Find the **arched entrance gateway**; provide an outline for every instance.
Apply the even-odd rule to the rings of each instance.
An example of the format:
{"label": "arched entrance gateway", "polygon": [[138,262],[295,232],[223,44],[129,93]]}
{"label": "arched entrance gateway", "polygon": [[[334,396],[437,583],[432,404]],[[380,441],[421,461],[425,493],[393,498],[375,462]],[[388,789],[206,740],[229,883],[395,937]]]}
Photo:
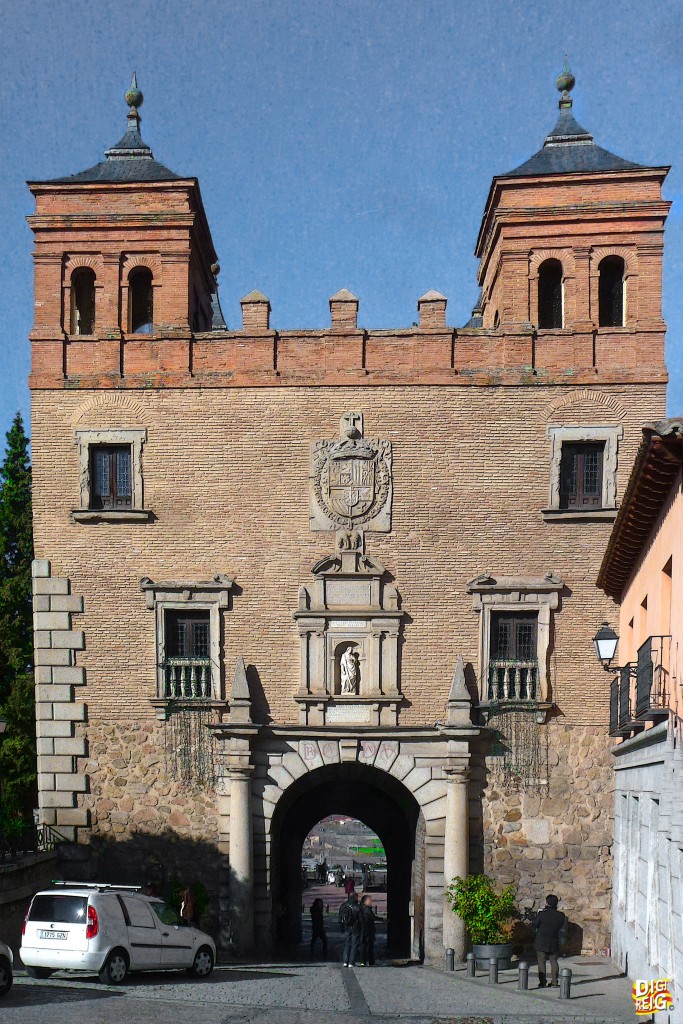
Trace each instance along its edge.
{"label": "arched entrance gateway", "polygon": [[387,861],[387,947],[398,955],[421,957],[424,947],[425,821],[416,798],[409,789],[389,774],[373,766],[359,763],[325,765],[300,778],[287,789],[277,804],[271,824],[271,864],[274,942],[290,947],[301,938],[301,852],[303,841],[313,825],[334,812],[362,819],[379,837],[385,849]]}
{"label": "arched entrance gateway", "polygon": [[478,732],[470,723],[470,703],[460,659],[453,680],[444,722],[431,727],[358,727],[350,725],[295,726],[259,725],[251,720],[251,702],[243,663],[239,661],[232,690],[229,718],[214,728],[222,748],[223,777],[219,789],[221,849],[225,859],[221,888],[221,944],[242,954],[275,950],[279,940],[291,946],[299,940],[301,896],[301,848],[312,825],[333,812],[360,818],[379,836],[386,850],[388,871],[388,942],[396,955],[440,959],[446,946],[464,956],[464,931],[444,901],[444,888],[455,874],[467,874],[469,833],[468,792],[469,742]]}

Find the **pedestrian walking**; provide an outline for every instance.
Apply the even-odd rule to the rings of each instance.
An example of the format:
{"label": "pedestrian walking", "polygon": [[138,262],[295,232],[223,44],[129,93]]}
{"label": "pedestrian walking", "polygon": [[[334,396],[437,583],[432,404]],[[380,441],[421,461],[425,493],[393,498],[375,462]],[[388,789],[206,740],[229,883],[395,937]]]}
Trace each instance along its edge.
{"label": "pedestrian walking", "polygon": [[355,891],[355,882],[354,877],[351,875],[345,877],[344,882],[344,890],[347,897]]}
{"label": "pedestrian walking", "polygon": [[565,914],[557,910],[558,902],[557,895],[549,894],[546,898],[546,905],[535,917],[531,925],[536,931],[534,945],[537,955],[539,979],[538,988],[545,988],[547,983],[546,962],[550,961],[551,975],[550,987],[559,987],[559,975],[558,958],[560,946],[562,941],[561,934],[566,928],[568,922]]}
{"label": "pedestrian walking", "polygon": [[374,945],[375,943],[375,913],[372,904],[372,896],[366,893],[362,898],[359,906],[361,927],[360,930],[360,956],[361,966],[375,966],[375,961]]}
{"label": "pedestrian walking", "polygon": [[356,966],[359,947],[361,928],[360,909],[358,905],[358,894],[352,891],[340,908],[338,917],[340,928],[345,937],[343,951],[343,966],[348,967]]}
{"label": "pedestrian walking", "polygon": [[316,898],[310,908],[310,912],[312,929],[312,936],[310,946],[310,954],[312,959],[314,955],[314,948],[317,940],[321,940],[323,958],[327,959],[327,939],[323,914],[324,908],[323,900],[320,898]]}

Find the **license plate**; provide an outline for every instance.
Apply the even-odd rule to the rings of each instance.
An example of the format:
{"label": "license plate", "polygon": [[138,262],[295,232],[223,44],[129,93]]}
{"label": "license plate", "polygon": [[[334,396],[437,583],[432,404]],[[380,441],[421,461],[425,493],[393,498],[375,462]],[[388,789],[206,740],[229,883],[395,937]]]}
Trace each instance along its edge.
{"label": "license plate", "polygon": [[63,940],[67,940],[68,936],[68,931],[40,930],[39,933],[39,938],[42,939]]}

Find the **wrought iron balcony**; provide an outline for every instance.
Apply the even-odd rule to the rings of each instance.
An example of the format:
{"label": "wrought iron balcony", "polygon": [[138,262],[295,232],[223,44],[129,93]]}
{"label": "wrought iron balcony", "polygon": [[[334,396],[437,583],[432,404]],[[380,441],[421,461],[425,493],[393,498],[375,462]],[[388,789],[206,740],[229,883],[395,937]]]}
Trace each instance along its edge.
{"label": "wrought iron balcony", "polygon": [[162,696],[166,699],[182,701],[203,700],[210,700],[212,696],[211,673],[211,663],[209,658],[168,658],[163,665],[164,692]]}
{"label": "wrought iron balcony", "polygon": [[492,702],[534,702],[537,698],[538,665],[536,660],[525,661],[493,659],[489,661],[489,674],[488,699]]}
{"label": "wrought iron balcony", "polygon": [[609,736],[620,736],[629,735],[643,726],[635,722],[632,710],[631,691],[632,679],[634,675],[635,666],[628,664],[618,669],[618,674],[611,680],[610,689],[610,713]]}
{"label": "wrought iron balcony", "polygon": [[635,717],[640,721],[668,716],[668,703],[670,695],[669,676],[671,636],[650,636],[638,649],[636,672],[636,698]]}

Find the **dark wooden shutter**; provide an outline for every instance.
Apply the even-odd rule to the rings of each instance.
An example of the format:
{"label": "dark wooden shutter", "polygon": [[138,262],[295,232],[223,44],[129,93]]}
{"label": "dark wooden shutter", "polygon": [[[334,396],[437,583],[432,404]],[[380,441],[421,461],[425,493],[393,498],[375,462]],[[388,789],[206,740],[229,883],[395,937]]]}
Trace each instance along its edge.
{"label": "dark wooden shutter", "polygon": [[132,507],[132,462],[130,446],[107,446],[95,445],[91,451],[91,507],[95,509],[123,509]]}
{"label": "dark wooden shutter", "polygon": [[599,508],[602,504],[603,465],[604,457],[604,444],[598,443],[568,444],[564,443],[562,449],[560,476],[560,507],[567,509],[582,509]]}

